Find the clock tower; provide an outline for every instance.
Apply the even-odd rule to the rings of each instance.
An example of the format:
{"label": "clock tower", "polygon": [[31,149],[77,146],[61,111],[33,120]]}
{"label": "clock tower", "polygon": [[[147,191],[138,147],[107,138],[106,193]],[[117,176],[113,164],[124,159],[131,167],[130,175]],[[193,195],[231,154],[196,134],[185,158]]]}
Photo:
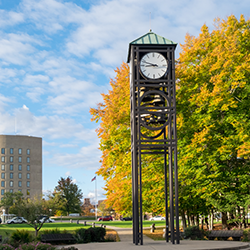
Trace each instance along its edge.
{"label": "clock tower", "polygon": [[[143,213],[142,208],[143,201],[142,192],[143,188],[142,183],[142,163],[146,154],[156,155],[162,155],[162,167],[164,174],[162,177],[165,181],[165,202],[166,224],[165,233],[167,243],[169,240],[169,234],[171,231],[171,242],[179,244],[179,220],[178,197],[178,180],[177,157],[176,109],[175,64],[175,49],[177,44],[150,31],[146,34],[135,40],[130,43],[127,62],[130,63],[130,90],[131,112],[131,147],[132,169],[132,189],[133,211],[133,243],[143,245]],[[176,231],[174,227],[174,218],[176,218]]]}

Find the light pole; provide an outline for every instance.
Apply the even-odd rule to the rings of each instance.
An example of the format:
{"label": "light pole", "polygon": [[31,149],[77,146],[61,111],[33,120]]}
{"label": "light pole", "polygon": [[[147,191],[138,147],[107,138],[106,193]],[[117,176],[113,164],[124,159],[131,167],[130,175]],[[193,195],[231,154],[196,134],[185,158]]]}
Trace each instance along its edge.
{"label": "light pole", "polygon": [[3,223],[5,223],[5,209],[2,209],[3,215]]}

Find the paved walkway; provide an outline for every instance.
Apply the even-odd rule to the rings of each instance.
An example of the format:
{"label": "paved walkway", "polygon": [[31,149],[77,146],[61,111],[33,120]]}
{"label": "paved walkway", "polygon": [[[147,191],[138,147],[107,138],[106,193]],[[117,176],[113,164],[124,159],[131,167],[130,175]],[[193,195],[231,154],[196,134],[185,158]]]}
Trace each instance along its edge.
{"label": "paved walkway", "polygon": [[206,241],[184,240],[180,241],[180,244],[167,243],[164,241],[155,241],[148,237],[144,235],[143,238],[143,245],[134,245],[132,237],[132,229],[126,229],[122,228],[112,227],[112,229],[116,230],[120,238],[120,242],[93,243],[83,244],[77,244],[71,245],[81,250],[164,250],[223,250],[240,250],[238,249],[250,250],[249,243],[244,242],[230,241]]}

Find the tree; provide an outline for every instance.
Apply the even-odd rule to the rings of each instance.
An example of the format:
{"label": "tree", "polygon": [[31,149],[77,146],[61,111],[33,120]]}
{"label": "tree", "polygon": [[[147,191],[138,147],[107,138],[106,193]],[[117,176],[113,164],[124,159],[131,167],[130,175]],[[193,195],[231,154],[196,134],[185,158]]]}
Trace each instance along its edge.
{"label": "tree", "polygon": [[13,207],[14,210],[18,210],[18,214],[23,217],[28,221],[28,225],[35,229],[36,236],[37,236],[39,231],[42,227],[44,223],[45,220],[41,221],[40,222],[41,216],[42,215],[47,215],[48,218],[49,216],[49,212],[47,208],[47,201],[40,198],[35,198],[31,199],[22,199],[22,201],[17,204],[14,204]]}
{"label": "tree", "polygon": [[180,198],[186,204],[181,204],[182,208],[187,210],[191,203],[197,204],[197,199],[202,199],[204,204],[211,209],[215,209],[225,213],[228,212],[235,215],[241,215],[239,207],[246,207],[249,198],[250,144],[250,114],[249,110],[250,100],[250,56],[249,52],[250,46],[250,21],[241,16],[239,20],[233,15],[224,20],[217,19],[217,28],[210,33],[206,25],[202,26],[201,33],[197,38],[187,35],[176,68],[178,81],[177,102],[179,149],[179,173],[181,186],[180,191]]}
{"label": "tree", "polygon": [[[102,151],[101,166],[97,173],[103,177],[106,182],[105,187],[107,199],[106,206],[111,207],[118,213],[123,215],[130,214],[132,210],[132,199],[131,160],[131,150],[130,111],[130,98],[129,75],[129,66],[123,62],[121,67],[116,69],[116,77],[110,81],[111,90],[106,94],[102,94],[103,99],[103,103],[99,103],[97,109],[91,108],[90,112],[92,116],[92,120],[100,123],[97,133],[100,140],[100,150]],[[143,207],[144,211],[152,212],[158,214],[164,212],[164,170],[163,157],[155,155],[142,156],[142,173]]]}
{"label": "tree", "polygon": [[[23,194],[20,192],[10,193],[12,192],[6,192],[3,197],[1,201],[0,202],[0,207],[3,207],[5,209],[5,213],[8,214],[10,213],[10,209],[13,205],[21,202],[23,198]],[[13,210],[13,207],[11,210],[11,213],[16,214],[18,214],[17,211]]]}
{"label": "tree", "polygon": [[81,211],[81,200],[83,196],[82,193],[81,189],[78,188],[77,184],[73,183],[73,181],[71,177],[64,178],[60,177],[62,178],[58,181],[58,185],[55,188],[55,190],[53,194],[54,199],[57,199],[61,205],[60,208],[63,212],[69,215],[69,213],[80,213]]}

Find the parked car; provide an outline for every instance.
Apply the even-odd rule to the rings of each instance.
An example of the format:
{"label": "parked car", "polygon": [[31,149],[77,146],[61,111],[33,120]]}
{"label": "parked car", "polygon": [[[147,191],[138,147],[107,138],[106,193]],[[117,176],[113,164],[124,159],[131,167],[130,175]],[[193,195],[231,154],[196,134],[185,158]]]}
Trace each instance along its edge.
{"label": "parked car", "polygon": [[22,217],[15,217],[6,221],[7,224],[18,224],[27,223],[27,220]]}
{"label": "parked car", "polygon": [[55,220],[48,217],[44,217],[40,219],[39,222],[42,223],[50,223],[55,222]]}
{"label": "parked car", "polygon": [[122,220],[125,221],[132,221],[132,217],[123,217]]}
{"label": "parked car", "polygon": [[165,217],[159,216],[155,216],[149,219],[150,221],[159,220],[165,220]]}
{"label": "parked car", "polygon": [[101,217],[96,220],[98,221],[112,221],[113,220],[112,216],[103,216],[105,217]]}
{"label": "parked car", "polygon": [[55,220],[50,218],[46,215],[40,215],[38,221],[39,219],[39,223],[45,223],[49,222],[50,223],[55,222]]}

